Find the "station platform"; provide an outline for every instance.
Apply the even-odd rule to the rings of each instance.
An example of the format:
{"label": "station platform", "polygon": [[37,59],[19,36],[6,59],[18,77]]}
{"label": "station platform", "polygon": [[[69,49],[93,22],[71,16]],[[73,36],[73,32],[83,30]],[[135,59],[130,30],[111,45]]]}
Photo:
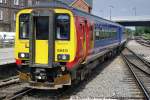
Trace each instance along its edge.
{"label": "station platform", "polygon": [[0,48],[0,65],[3,65],[15,63],[14,52],[14,48]]}

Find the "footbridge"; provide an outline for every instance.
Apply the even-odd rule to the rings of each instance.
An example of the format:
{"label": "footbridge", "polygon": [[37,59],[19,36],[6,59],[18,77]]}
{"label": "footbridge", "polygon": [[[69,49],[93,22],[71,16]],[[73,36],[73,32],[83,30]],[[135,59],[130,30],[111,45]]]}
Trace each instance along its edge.
{"label": "footbridge", "polygon": [[150,16],[127,16],[123,17],[113,18],[112,20],[122,25],[127,26],[150,26]]}

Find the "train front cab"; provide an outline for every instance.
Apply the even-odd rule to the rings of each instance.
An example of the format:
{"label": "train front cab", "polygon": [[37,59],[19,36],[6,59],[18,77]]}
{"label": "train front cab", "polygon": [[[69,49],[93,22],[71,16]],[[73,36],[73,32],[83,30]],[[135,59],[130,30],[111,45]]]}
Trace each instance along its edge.
{"label": "train front cab", "polygon": [[[72,62],[75,58],[76,48],[76,38],[75,31],[74,18],[72,12],[66,9],[54,9],[36,8],[34,9],[26,9],[19,12],[17,16],[16,27],[16,35],[15,54],[16,62],[20,67],[20,79],[29,83],[29,87],[41,89],[55,89],[60,88],[64,85],[71,85],[71,77],[69,72],[68,71],[66,66],[68,62]],[[22,65],[27,65],[25,66]]]}

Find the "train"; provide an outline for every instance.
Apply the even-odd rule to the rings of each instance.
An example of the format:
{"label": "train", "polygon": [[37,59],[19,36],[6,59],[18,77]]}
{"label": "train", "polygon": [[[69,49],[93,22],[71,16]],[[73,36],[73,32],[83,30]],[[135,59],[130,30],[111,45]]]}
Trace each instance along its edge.
{"label": "train", "polygon": [[22,82],[28,83],[27,87],[35,89],[57,89],[72,85],[77,82],[85,79],[88,75],[92,74],[92,70],[96,67],[98,63],[103,61],[116,54],[124,47],[126,41],[123,37],[124,31],[124,27],[116,23],[102,18],[85,12],[75,8],[66,5],[62,3],[57,5],[55,2],[55,6],[50,4],[40,5],[35,6],[22,9],[17,13],[16,20],[16,25],[15,48],[15,55],[16,63],[18,66],[19,77]]}

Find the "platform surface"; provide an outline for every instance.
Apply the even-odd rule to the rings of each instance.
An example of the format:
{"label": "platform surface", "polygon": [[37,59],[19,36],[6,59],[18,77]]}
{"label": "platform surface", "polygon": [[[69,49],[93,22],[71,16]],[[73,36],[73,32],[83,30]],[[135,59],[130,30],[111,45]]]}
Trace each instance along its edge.
{"label": "platform surface", "polygon": [[15,63],[14,52],[14,48],[0,48],[0,65],[11,64],[11,63]]}

